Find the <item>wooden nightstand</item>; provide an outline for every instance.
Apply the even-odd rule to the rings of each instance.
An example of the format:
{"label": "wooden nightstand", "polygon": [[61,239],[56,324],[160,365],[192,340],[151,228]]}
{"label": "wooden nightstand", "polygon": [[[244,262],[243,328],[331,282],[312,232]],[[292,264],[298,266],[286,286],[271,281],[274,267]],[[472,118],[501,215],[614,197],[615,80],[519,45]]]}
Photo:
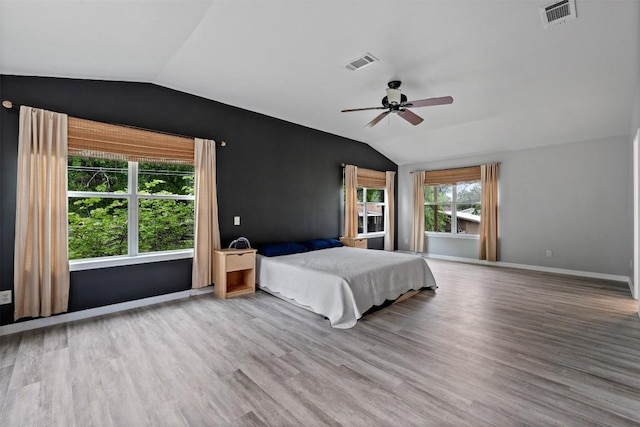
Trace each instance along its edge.
{"label": "wooden nightstand", "polygon": [[245,294],[255,293],[255,259],[256,249],[221,249],[219,250],[214,250],[214,292],[219,298],[224,299]]}
{"label": "wooden nightstand", "polygon": [[367,238],[365,237],[340,237],[340,241],[346,246],[360,248],[364,249],[368,249],[368,245]]}

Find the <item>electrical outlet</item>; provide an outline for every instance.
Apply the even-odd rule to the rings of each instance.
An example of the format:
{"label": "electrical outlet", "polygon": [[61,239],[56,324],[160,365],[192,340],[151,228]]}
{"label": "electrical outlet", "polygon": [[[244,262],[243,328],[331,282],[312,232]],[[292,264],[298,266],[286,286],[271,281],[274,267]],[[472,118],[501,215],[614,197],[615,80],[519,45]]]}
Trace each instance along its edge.
{"label": "electrical outlet", "polygon": [[0,291],[0,305],[10,304],[12,301],[12,292],[11,290],[7,290],[5,291]]}
{"label": "electrical outlet", "polygon": [[553,252],[551,250],[547,250],[546,253],[546,257],[551,257],[553,256]]}

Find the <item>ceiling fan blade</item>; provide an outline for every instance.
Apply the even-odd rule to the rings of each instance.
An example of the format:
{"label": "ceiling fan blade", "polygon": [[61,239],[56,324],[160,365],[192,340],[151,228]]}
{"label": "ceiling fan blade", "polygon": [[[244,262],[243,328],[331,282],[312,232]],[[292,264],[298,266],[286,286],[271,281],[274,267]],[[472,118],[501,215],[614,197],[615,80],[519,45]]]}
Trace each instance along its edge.
{"label": "ceiling fan blade", "polygon": [[366,107],[368,108],[363,108],[349,109],[341,110],[341,112],[346,112],[361,111],[374,110],[387,109],[384,107]]}
{"label": "ceiling fan blade", "polygon": [[385,111],[377,116],[370,122],[365,125],[365,127],[372,127],[382,120],[385,117],[391,112],[389,111]]}
{"label": "ceiling fan blade", "polygon": [[445,97],[431,98],[427,99],[411,101],[408,102],[403,106],[408,107],[422,107],[427,106],[444,105],[453,103],[453,99],[450,95]]}
{"label": "ceiling fan blade", "polygon": [[409,110],[400,110],[399,112],[398,110],[398,115],[413,125],[417,125],[421,123],[423,119],[411,111]]}

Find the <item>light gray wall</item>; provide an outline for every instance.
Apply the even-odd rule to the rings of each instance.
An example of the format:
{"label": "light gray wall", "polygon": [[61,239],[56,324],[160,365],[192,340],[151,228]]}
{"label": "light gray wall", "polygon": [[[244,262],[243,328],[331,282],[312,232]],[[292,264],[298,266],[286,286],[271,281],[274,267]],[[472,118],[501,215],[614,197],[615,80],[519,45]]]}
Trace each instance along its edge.
{"label": "light gray wall", "polygon": [[426,253],[431,254],[476,259],[479,257],[479,240],[477,236],[460,238],[431,234],[425,239]]}
{"label": "light gray wall", "polygon": [[[633,142],[640,126],[640,74],[639,72],[638,81],[636,85],[634,106],[632,111],[630,131],[630,140]],[[634,193],[633,198],[636,204],[634,215],[634,234],[636,242],[640,242],[640,224],[638,223],[640,218],[640,208],[639,204],[640,198],[640,173],[636,172],[636,176],[633,189]],[[632,291],[636,299],[639,299],[640,277],[640,244],[636,244],[633,255],[634,263],[633,279],[634,287]],[[636,147],[635,151],[634,166],[636,169],[640,167],[640,147]],[[640,311],[640,301],[639,303],[639,313]]]}
{"label": "light gray wall", "polygon": [[[632,219],[632,201],[629,196],[632,192],[632,145],[627,135],[617,137],[494,154],[399,166],[398,175],[399,224],[398,241],[399,250],[408,250],[412,218],[412,180],[411,171],[469,166],[492,162],[502,162],[499,181],[499,256],[501,261],[522,264],[628,276],[632,274],[629,263],[633,256]],[[450,239],[448,245],[427,236],[427,252],[472,258],[477,258],[477,240]],[[546,257],[546,250],[553,250],[553,258]],[[471,245],[475,245],[475,250],[470,252]]]}

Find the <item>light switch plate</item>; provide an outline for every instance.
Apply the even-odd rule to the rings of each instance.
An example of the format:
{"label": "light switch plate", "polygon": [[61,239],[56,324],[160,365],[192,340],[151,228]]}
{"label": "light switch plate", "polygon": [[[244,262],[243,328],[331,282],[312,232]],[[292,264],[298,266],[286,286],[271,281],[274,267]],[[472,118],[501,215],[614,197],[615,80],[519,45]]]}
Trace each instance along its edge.
{"label": "light switch plate", "polygon": [[234,216],[234,224],[235,226],[239,226],[240,224],[240,216]]}

